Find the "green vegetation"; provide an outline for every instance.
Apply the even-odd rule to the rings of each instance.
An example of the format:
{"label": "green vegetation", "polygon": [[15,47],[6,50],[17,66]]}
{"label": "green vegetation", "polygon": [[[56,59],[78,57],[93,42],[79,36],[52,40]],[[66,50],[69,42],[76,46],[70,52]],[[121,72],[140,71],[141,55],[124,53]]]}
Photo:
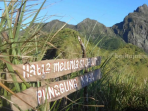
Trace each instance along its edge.
{"label": "green vegetation", "polygon": [[[34,5],[31,5],[26,8],[26,1],[21,2],[12,2],[7,6],[5,2],[5,10],[0,21],[0,50],[1,54],[0,61],[0,99],[0,110],[6,111],[10,109],[10,96],[14,93],[20,92],[30,87],[39,87],[41,83],[26,83],[23,79],[24,83],[18,83],[16,79],[16,71],[13,70],[12,65],[15,64],[22,64],[28,62],[40,61],[47,59],[55,59],[82,58],[82,52],[81,47],[78,40],[78,36],[80,36],[84,44],[86,49],[86,53],[87,57],[101,56],[102,60],[101,65],[90,68],[89,71],[99,68],[101,68],[102,74],[102,78],[88,86],[88,106],[88,111],[148,111],[148,85],[147,81],[148,63],[148,57],[146,53],[132,44],[125,44],[120,37],[116,37],[113,33],[110,37],[111,30],[105,27],[100,24],[96,26],[98,28],[103,27],[101,28],[109,33],[106,35],[100,31],[98,35],[98,33],[94,26],[94,31],[90,37],[89,33],[91,32],[91,28],[89,27],[91,23],[96,23],[96,21],[91,22],[87,19],[81,23],[84,25],[79,24],[78,32],[68,27],[61,29],[59,29],[65,24],[61,24],[60,28],[58,26],[54,29],[48,32],[47,27],[44,23],[46,19],[42,18],[40,23],[35,23],[37,19],[38,14],[43,6],[45,2],[45,0],[39,9],[32,13],[24,17],[24,14]],[[83,100],[84,102],[84,89],[82,89],[68,96],[67,104],[65,105],[66,100],[62,99],[54,102],[48,103],[41,105],[36,108],[38,111],[48,111],[49,109],[52,111],[73,111],[77,110],[79,111],[83,111],[84,107]],[[70,77],[71,78],[84,74],[84,71],[80,71],[75,73],[70,74]],[[13,84],[6,81],[6,73],[11,75],[13,79]],[[26,19],[31,16],[34,18],[28,23],[22,22]],[[47,83],[57,81],[54,79],[52,80],[46,80]],[[69,77],[65,76],[59,78],[61,80],[69,78]],[[106,105],[102,108],[97,106],[98,105]],[[82,30],[85,25],[88,25],[86,29]],[[15,9],[19,9],[17,13],[14,12]],[[33,108],[27,111],[33,111],[35,108]],[[10,90],[6,90],[7,86]]]}
{"label": "green vegetation", "polygon": [[[66,28],[66,29],[61,30],[54,38],[52,41],[52,42],[56,48],[57,49],[49,49],[46,54],[44,58],[44,59],[46,58],[50,59],[55,57],[60,58],[66,58],[64,59],[70,58],[68,59],[73,58],[82,58],[82,52],[81,47],[78,40],[78,36],[80,36],[80,34],[74,30]],[[88,45],[86,49],[87,51],[87,56],[90,57],[94,57],[98,55],[99,50],[98,49],[100,48],[96,47],[94,49],[94,45],[89,43],[89,42],[83,37],[80,38],[84,41],[85,45],[88,42]],[[44,38],[40,38],[42,39],[46,39],[46,37]],[[51,34],[51,37],[53,34],[55,33]],[[50,55],[51,54],[53,55]]]}

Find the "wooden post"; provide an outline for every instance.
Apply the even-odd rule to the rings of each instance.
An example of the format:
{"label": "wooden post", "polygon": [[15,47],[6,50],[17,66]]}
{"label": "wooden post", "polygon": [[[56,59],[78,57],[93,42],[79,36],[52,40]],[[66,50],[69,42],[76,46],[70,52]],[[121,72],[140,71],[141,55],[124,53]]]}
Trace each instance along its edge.
{"label": "wooden post", "polygon": [[[80,37],[78,35],[78,39],[81,46],[82,52],[82,58],[86,58],[86,52],[85,47]],[[87,105],[88,103],[88,98],[87,87],[88,86],[84,87],[84,105]],[[86,106],[84,106],[84,111],[88,111],[88,107]],[[87,73],[88,72],[86,68],[85,73]]]}

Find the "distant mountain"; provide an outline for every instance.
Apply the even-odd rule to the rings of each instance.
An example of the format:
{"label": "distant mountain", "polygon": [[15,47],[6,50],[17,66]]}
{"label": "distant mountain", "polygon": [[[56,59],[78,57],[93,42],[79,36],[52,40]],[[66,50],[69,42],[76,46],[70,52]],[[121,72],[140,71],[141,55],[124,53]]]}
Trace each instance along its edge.
{"label": "distant mountain", "polygon": [[129,13],[124,19],[123,22],[115,24],[111,29],[113,29],[115,33],[116,34],[122,37],[127,43],[131,43],[141,48],[147,52],[148,52],[148,6],[145,4],[141,6],[136,9],[133,13]]}
{"label": "distant mountain", "polygon": [[[116,36],[116,34],[112,31],[113,30],[107,27],[95,20],[92,20],[88,18],[85,19],[81,22],[76,25],[72,25],[68,24],[63,28],[68,28],[73,29],[77,31],[84,36],[85,36],[89,37],[91,34],[91,38],[95,38],[99,36],[104,34],[110,36]],[[53,20],[53,21],[46,23],[45,27],[42,29],[45,31],[50,32],[54,31],[53,32],[61,28],[61,27],[66,23],[58,20]]]}
{"label": "distant mountain", "polygon": [[112,29],[107,27],[104,25],[95,20],[92,20],[88,18],[84,20],[83,21],[76,25],[76,28],[79,33],[84,36],[85,35],[86,37],[90,37],[90,38],[94,44],[97,44],[99,42],[98,46],[101,48],[107,49],[109,50],[113,50],[117,49],[121,47],[123,47],[124,43],[125,44],[123,40],[117,35],[116,35]]}
{"label": "distant mountain", "polygon": [[[72,25],[68,24],[63,28],[69,28],[79,32],[81,36],[86,37],[88,39],[89,37],[89,42],[90,40],[93,44],[97,44],[101,39],[101,41],[98,45],[99,47],[107,49],[116,49],[120,47],[124,42],[121,38],[122,37],[117,36],[111,28],[109,28],[95,20],[92,20],[88,18],[85,19],[81,22],[76,25]],[[57,31],[59,29],[66,23],[58,20],[53,20],[53,21],[46,23],[42,30],[48,32],[48,33]],[[116,43],[116,44],[114,43],[115,41]]]}
{"label": "distant mountain", "polygon": [[[123,40],[128,43],[132,43],[132,44],[137,46],[147,52],[148,52],[148,6],[145,4],[136,9],[133,13],[129,13],[124,19],[122,22],[116,24],[111,27],[107,27],[104,25],[95,20],[92,20],[88,18],[85,19],[81,22],[76,25],[72,25],[68,24],[63,28],[69,28],[78,31],[81,35],[86,37],[88,39],[90,36],[90,41],[95,44],[103,38],[102,42],[98,43],[100,44],[99,47],[107,48],[108,47],[112,49],[113,46],[115,50],[116,45],[114,44],[118,44],[120,48],[120,46],[123,42]],[[54,32],[62,27],[65,23],[58,20],[54,20],[46,24],[45,27],[41,30],[49,32]]]}
{"label": "distant mountain", "polygon": [[[46,23],[42,30],[48,32],[48,33],[57,31],[58,30],[66,23],[58,20],[53,20],[50,22]],[[70,25],[68,24],[63,28],[68,28],[76,30],[74,29],[76,29],[74,25]]]}
{"label": "distant mountain", "polygon": [[92,39],[99,38],[97,37],[104,36],[111,36],[109,37],[113,36],[117,36],[116,35],[112,30],[112,29],[109,28],[95,20],[92,20],[88,18],[86,19],[83,20],[83,21],[79,23],[75,26],[78,32],[82,34],[83,35],[87,36],[87,37],[91,36]]}

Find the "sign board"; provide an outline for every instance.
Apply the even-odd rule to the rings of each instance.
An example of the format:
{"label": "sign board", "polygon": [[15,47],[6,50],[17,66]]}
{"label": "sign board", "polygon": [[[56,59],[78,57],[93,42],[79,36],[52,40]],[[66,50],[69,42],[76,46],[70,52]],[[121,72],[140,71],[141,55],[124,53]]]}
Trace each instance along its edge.
{"label": "sign board", "polygon": [[[41,81],[39,80],[54,78],[58,77],[74,72],[79,71],[85,68],[90,68],[88,67],[99,65],[101,62],[101,57],[96,57],[92,58],[88,58],[72,59],[73,60],[65,59],[47,60],[40,61],[36,62],[32,62],[28,64],[24,64],[16,65],[13,66],[13,69],[17,71],[26,82]],[[7,73],[7,81],[9,82],[13,82],[13,81],[10,74],[8,75]],[[19,76],[16,76],[18,82],[23,82],[20,78]]]}
{"label": "sign board", "polygon": [[[13,103],[18,105],[22,110],[26,110],[31,108],[30,106],[25,103],[26,101],[29,104],[34,107],[38,107],[37,106],[42,104],[46,102],[45,101],[49,102],[57,100],[62,98],[63,97],[68,95],[84,87],[97,80],[101,78],[101,73],[100,69],[98,69],[92,72],[87,73],[84,75],[77,77],[76,77],[72,79],[66,80],[55,82],[49,84],[38,88],[32,87],[22,92],[15,94],[18,96],[25,101],[25,102],[24,102],[15,96],[13,95],[11,96],[11,100]],[[16,107],[12,105],[12,109],[15,111],[19,111]]]}

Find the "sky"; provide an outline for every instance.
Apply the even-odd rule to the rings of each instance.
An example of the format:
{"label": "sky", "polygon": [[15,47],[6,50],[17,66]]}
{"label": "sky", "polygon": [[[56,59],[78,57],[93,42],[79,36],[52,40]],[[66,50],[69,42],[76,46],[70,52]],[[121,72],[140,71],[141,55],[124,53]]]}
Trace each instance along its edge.
{"label": "sky", "polygon": [[[47,14],[48,16],[55,15],[57,15],[51,17],[47,20],[44,22],[48,22],[55,19],[59,19],[61,21],[67,22],[70,24],[76,25],[85,19],[88,18],[95,20],[96,20],[101,23],[108,27],[110,27],[117,23],[122,22],[125,17],[126,16],[130,13],[131,13],[138,8],[137,7],[144,5],[142,4],[147,4],[148,6],[148,0],[47,0],[47,1],[44,6],[47,7],[41,11],[39,15],[39,16],[43,16]],[[38,9],[41,4],[42,1],[43,3],[43,0],[35,0],[37,1],[31,0],[33,1],[28,1],[27,5],[38,3],[40,4],[34,7],[32,8],[34,9]],[[0,8],[3,9],[4,9],[4,3],[2,2],[0,2]],[[0,16],[2,12],[2,10],[1,9],[0,12]],[[29,19],[28,20],[29,22]]]}

